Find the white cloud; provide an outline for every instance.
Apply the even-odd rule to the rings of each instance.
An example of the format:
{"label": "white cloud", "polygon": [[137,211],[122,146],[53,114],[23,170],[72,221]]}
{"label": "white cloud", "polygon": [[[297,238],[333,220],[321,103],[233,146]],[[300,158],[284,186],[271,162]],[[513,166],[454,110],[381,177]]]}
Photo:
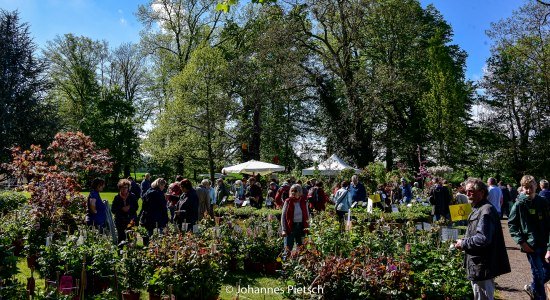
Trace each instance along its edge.
{"label": "white cloud", "polygon": [[122,25],[126,25],[127,23],[127,22],[124,18],[120,18],[119,21],[120,24]]}

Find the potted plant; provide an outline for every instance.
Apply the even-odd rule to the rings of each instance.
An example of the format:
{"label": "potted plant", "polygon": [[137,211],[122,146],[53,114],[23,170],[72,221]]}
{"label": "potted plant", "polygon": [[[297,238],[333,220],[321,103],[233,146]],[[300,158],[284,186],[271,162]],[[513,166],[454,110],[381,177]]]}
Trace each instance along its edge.
{"label": "potted plant", "polygon": [[136,234],[132,232],[128,235],[129,241],[124,247],[120,261],[120,266],[121,274],[120,272],[121,285],[123,289],[122,294],[122,299],[129,300],[140,300],[140,290],[143,286],[144,283],[146,270],[144,257],[146,252],[136,244]]}

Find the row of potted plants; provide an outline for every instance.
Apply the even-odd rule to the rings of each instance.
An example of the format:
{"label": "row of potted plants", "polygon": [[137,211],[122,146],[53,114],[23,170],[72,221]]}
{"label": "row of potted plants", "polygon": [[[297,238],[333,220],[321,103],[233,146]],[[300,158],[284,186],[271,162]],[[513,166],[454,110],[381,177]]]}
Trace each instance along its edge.
{"label": "row of potted plants", "polygon": [[471,288],[462,268],[463,255],[455,250],[449,250],[449,242],[441,241],[440,224],[436,224],[429,230],[419,230],[412,221],[402,226],[393,226],[383,221],[378,221],[373,228],[368,224],[354,221],[350,230],[343,233],[339,230],[339,224],[322,215],[318,215],[312,221],[311,234],[305,246],[292,253],[284,263],[284,273],[293,285],[316,287],[323,294],[305,294],[285,295],[289,298],[340,299],[416,299],[420,298],[437,299],[443,298],[464,299],[471,295]]}

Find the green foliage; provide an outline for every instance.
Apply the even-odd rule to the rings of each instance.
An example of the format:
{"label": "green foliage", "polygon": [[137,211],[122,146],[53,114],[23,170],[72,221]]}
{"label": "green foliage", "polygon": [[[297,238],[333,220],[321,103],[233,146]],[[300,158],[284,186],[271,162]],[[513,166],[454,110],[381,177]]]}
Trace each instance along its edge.
{"label": "green foliage", "polygon": [[137,235],[133,232],[128,235],[129,239],[122,252],[121,253],[119,262],[120,270],[118,274],[121,281],[121,285],[125,290],[138,292],[143,286],[146,274],[146,269],[143,249],[137,245]]}
{"label": "green foliage", "polygon": [[227,89],[227,64],[220,51],[207,45],[203,45],[193,53],[188,63],[178,76],[173,78],[172,85],[176,98],[168,104],[168,109],[160,117],[158,126],[153,129],[145,146],[154,156],[155,161],[164,164],[171,164],[172,168],[180,166],[184,161],[187,167],[193,166],[197,169],[204,170],[207,164],[208,172],[213,176],[214,170],[220,168],[226,160],[229,150],[226,146],[225,140],[231,137],[224,131],[229,122],[230,112],[233,105],[225,90]]}
{"label": "green foliage", "polygon": [[10,211],[13,211],[17,209],[27,202],[27,198],[23,193],[12,191],[1,191],[0,194],[0,212],[7,213]]}
{"label": "green foliage", "polygon": [[[387,223],[380,217],[376,218],[377,222],[367,222],[360,218],[352,224],[351,230],[341,232],[334,216],[322,214],[314,217],[309,242],[301,249],[291,254],[284,263],[284,270],[294,283],[305,286],[318,286],[324,288],[322,297],[354,299],[374,298],[378,299],[389,298],[405,299],[420,298],[423,294],[431,298],[451,297],[462,298],[471,295],[471,287],[462,267],[463,255],[456,251],[449,251],[449,242],[440,241],[440,227],[435,223],[430,231],[419,230],[415,228],[414,223],[398,224]],[[301,299],[302,295],[286,295],[291,298]]]}
{"label": "green foliage", "polygon": [[550,11],[550,7],[533,2],[527,2],[510,17],[493,24],[487,35],[493,40],[491,56],[487,61],[488,70],[480,83],[486,92],[480,99],[488,108],[485,118],[476,123],[477,133],[472,143],[481,156],[483,162],[481,168],[488,169],[492,173],[501,173],[513,176],[516,181],[525,173],[548,177],[548,161],[544,159],[550,152],[546,145],[550,124],[545,117],[550,112],[549,99],[550,70],[548,45],[550,41],[548,24],[545,19]]}
{"label": "green foliage", "polygon": [[74,276],[80,276],[85,261],[87,271],[98,277],[110,277],[114,275],[114,269],[118,256],[118,248],[111,241],[109,237],[98,233],[96,229],[89,229],[83,228],[73,234],[65,236],[51,236],[52,241],[50,246],[42,246],[43,251],[38,261],[40,266],[39,271],[42,277],[52,279],[57,277],[57,272]]}
{"label": "green foliage", "polygon": [[469,296],[471,293],[471,285],[469,281],[465,280],[465,274],[461,267],[464,259],[463,254],[456,250],[452,251],[447,250],[450,244],[449,242],[440,244],[438,248],[433,245],[440,243],[434,235],[428,235],[424,239],[412,244],[410,253],[406,257],[410,265],[413,272],[412,278],[415,282],[420,287],[423,294],[427,295],[428,299],[434,297],[436,298],[442,295],[451,295],[458,298]]}
{"label": "green foliage", "polygon": [[46,143],[55,133],[58,127],[57,120],[53,114],[55,108],[43,98],[48,88],[48,80],[42,75],[46,68],[45,62],[36,56],[36,45],[33,41],[30,34],[29,25],[21,22],[18,11],[10,12],[0,8],[0,120],[0,162],[6,161],[10,155],[8,149],[15,145],[28,147],[32,144]]}
{"label": "green foliage", "polygon": [[211,247],[202,240],[190,234],[184,237],[181,233],[171,232],[166,232],[163,236],[153,239],[146,254],[146,285],[148,290],[156,294],[168,294],[170,290],[179,299],[210,299],[218,294],[224,275],[221,271],[221,267],[219,263],[220,256],[219,252],[212,251]]}
{"label": "green foliage", "polygon": [[251,207],[244,207],[236,208],[233,206],[225,206],[223,207],[219,207],[215,208],[215,215],[226,216],[233,216],[239,218],[259,217],[266,218],[270,216],[270,215],[276,218],[280,218],[281,214],[281,209],[275,209],[263,208],[259,209]]}
{"label": "green foliage", "polygon": [[370,191],[376,191],[377,187],[382,184],[386,183],[386,171],[383,163],[379,162],[375,162],[368,164],[363,173],[363,176],[366,177],[366,184],[370,187]]}

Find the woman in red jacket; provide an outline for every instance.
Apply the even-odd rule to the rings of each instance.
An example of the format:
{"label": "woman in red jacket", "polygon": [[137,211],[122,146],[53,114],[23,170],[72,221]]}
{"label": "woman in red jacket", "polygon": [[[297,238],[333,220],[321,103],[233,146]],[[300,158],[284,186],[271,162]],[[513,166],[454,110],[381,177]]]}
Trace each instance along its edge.
{"label": "woman in red jacket", "polygon": [[309,217],[307,204],[302,194],[302,187],[298,184],[294,184],[290,189],[290,196],[284,202],[281,219],[282,232],[282,236],[285,237],[284,241],[285,251],[291,251],[295,243],[299,246],[303,244],[303,238],[309,229]]}

